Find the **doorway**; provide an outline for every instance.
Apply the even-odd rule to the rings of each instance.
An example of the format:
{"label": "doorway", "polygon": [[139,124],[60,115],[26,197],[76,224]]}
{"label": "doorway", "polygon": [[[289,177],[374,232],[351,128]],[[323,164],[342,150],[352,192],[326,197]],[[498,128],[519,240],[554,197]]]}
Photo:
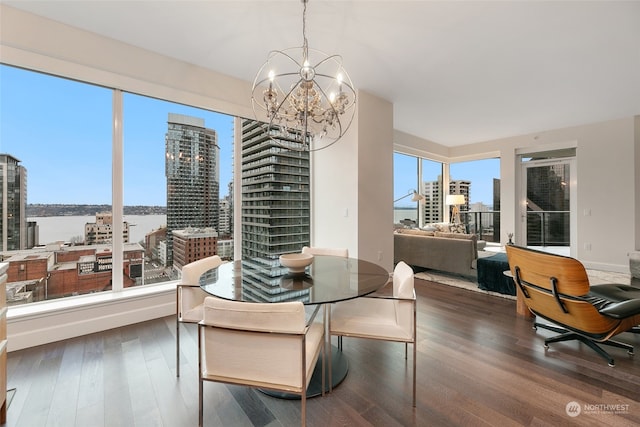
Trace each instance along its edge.
{"label": "doorway", "polygon": [[548,252],[569,256],[575,256],[576,240],[575,224],[576,200],[576,182],[575,149],[571,149],[560,152],[547,152],[523,155],[521,157],[522,186],[520,192],[520,237],[519,242],[525,246]]}

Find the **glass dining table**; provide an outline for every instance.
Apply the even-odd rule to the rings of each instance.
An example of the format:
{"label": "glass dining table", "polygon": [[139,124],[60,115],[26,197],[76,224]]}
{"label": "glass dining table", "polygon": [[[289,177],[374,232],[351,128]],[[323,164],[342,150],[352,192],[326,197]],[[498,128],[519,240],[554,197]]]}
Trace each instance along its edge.
{"label": "glass dining table", "polygon": [[[215,297],[237,301],[269,303],[291,301],[300,301],[307,306],[324,305],[324,319],[327,338],[330,344],[327,321],[330,314],[329,304],[365,296],[382,288],[390,279],[389,272],[379,265],[362,259],[316,255],[304,273],[290,273],[286,267],[282,267],[278,259],[251,258],[225,263],[214,269],[204,272],[199,279],[201,289]],[[348,360],[337,347],[331,345],[330,369],[332,382],[325,381],[325,391],[329,391],[344,379],[348,371]],[[320,360],[308,388],[307,398],[322,394],[322,381]],[[288,396],[270,393],[279,397]]]}

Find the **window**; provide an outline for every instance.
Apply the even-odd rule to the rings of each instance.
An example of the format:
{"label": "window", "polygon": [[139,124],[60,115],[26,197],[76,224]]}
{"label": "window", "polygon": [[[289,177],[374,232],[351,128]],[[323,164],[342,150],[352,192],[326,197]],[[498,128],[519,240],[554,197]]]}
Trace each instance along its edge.
{"label": "window", "polygon": [[[138,284],[148,284],[177,279],[181,266],[211,253],[195,250],[190,257],[183,248],[207,245],[213,246],[219,240],[232,240],[230,201],[229,189],[232,182],[233,134],[233,117],[193,107],[129,93],[124,93],[123,98],[124,163],[124,218],[131,231],[130,244],[144,248],[144,274],[136,279]],[[179,242],[175,242],[181,249],[179,259],[174,259],[174,234],[177,230],[181,233]],[[219,254],[228,259],[228,254]]]}
{"label": "window", "polygon": [[394,219],[395,227],[421,227],[428,223],[441,222],[443,217],[442,204],[442,182],[443,164],[439,162],[394,152]]}
{"label": "window", "polygon": [[466,225],[468,232],[478,234],[479,238],[491,242],[500,242],[500,158],[495,158],[476,160],[450,164],[450,176],[449,189],[450,194],[461,194],[465,195],[466,204],[460,207],[460,214],[462,222]]}
{"label": "window", "polygon": [[394,223],[396,228],[411,227],[417,227],[419,223],[419,205],[413,196],[414,192],[421,193],[418,183],[418,158],[400,153],[394,152]]}
{"label": "window", "polygon": [[[111,224],[106,212],[111,212],[111,128],[112,92],[108,89],[11,67],[0,65],[0,77],[2,84],[0,103],[3,107],[0,117],[0,149],[5,163],[17,162],[21,177],[20,182],[3,181],[2,192],[13,195],[20,220],[12,224],[6,220],[17,216],[3,207],[1,235],[13,237],[13,245],[3,244],[3,259],[9,262],[9,305],[108,290],[111,286]],[[20,251],[35,247],[29,254]],[[80,245],[87,239],[92,245]]]}
{"label": "window", "polygon": [[[195,240],[211,249],[207,251],[194,251],[195,256],[207,256],[216,252],[218,240],[225,240],[227,258],[232,252],[229,190],[232,186],[233,117],[187,106],[127,93],[123,94],[123,168],[124,192],[116,195],[124,200],[124,212],[112,212],[112,166],[118,159],[113,158],[113,103],[120,92],[105,88],[8,66],[0,65],[2,113],[0,117],[0,188],[10,202],[1,207],[2,258],[9,262],[8,283],[11,305],[105,291],[117,286],[129,287],[176,279],[176,270],[167,254],[172,248],[167,243],[167,204],[172,201],[167,188],[174,192],[176,218],[188,217],[181,225],[183,241]],[[114,248],[114,218],[122,217],[123,248]],[[113,253],[122,250],[122,271],[115,272]],[[168,161],[168,154],[177,154],[181,161]],[[203,221],[195,213],[209,216]],[[167,180],[175,170],[175,180]],[[181,262],[190,262],[186,255]]]}

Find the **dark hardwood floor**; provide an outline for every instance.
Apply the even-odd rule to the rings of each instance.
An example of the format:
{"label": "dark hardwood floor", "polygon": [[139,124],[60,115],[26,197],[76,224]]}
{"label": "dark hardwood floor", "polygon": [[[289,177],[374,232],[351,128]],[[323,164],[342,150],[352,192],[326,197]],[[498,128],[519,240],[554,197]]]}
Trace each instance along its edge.
{"label": "dark hardwood floor", "polygon": [[[344,338],[344,351],[350,362],[349,376],[330,395],[307,400],[307,425],[312,426],[609,426],[640,425],[640,362],[619,349],[609,350],[616,360],[616,367],[612,368],[591,350],[576,342],[554,344],[545,352],[542,339],[552,332],[532,330],[530,321],[516,316],[514,301],[429,282],[417,280],[418,307],[417,408],[411,407],[411,360],[405,361],[403,344]],[[197,426],[197,337],[195,325],[188,325],[183,328],[181,378],[175,378],[174,317],[168,317],[106,332],[10,353],[8,359],[8,387],[17,389],[8,412],[7,426],[33,427],[48,426]],[[299,401],[277,399],[248,388],[205,383],[205,426],[295,426],[300,424]],[[640,335],[625,333],[619,339],[634,344],[640,352]],[[566,407],[576,401],[581,413],[574,417],[568,416]]]}

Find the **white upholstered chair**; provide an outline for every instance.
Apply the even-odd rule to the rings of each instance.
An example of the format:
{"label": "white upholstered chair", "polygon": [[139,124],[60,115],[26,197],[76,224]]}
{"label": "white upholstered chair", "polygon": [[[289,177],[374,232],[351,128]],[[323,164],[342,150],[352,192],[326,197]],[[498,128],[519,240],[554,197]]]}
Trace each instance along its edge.
{"label": "white upholstered chair", "polygon": [[203,426],[203,382],[208,381],[250,386],[301,395],[301,419],[303,427],[306,422],[306,391],[318,359],[322,353],[322,392],[324,396],[324,324],[315,321],[315,317],[319,310],[319,305],[310,319],[305,322],[305,311],[302,302],[262,303],[240,302],[207,297],[204,304],[204,318],[199,324],[198,338],[199,358],[199,425]]}
{"label": "white upholstered chair", "polygon": [[414,272],[405,262],[399,262],[396,266],[393,273],[393,296],[377,296],[363,297],[334,304],[331,312],[329,324],[330,335],[337,335],[341,348],[342,337],[353,337],[380,340],[401,342],[405,343],[405,359],[407,355],[407,344],[411,343],[413,348],[413,406],[416,407],[416,299],[414,287]]}
{"label": "white upholstered chair", "polygon": [[203,317],[203,303],[208,294],[199,288],[199,278],[205,272],[222,264],[220,256],[214,255],[188,264],[182,267],[181,271],[182,275],[181,281],[176,288],[176,303],[177,307],[176,314],[176,376],[180,377],[180,323],[197,323],[201,321]]}
{"label": "white upholstered chair", "polygon": [[302,248],[302,253],[307,254],[316,255],[339,256],[343,257],[348,258],[348,249],[344,248],[332,248],[312,247],[308,247],[306,246]]}

